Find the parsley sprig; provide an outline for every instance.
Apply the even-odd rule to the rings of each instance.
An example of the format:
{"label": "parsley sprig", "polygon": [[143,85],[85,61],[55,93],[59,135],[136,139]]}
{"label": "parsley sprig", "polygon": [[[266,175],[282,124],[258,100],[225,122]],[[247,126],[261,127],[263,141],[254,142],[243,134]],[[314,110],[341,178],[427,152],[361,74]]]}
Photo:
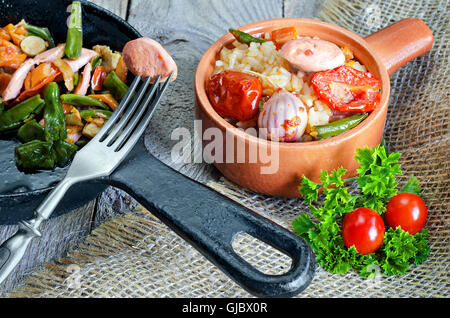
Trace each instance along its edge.
{"label": "parsley sprig", "polygon": [[[374,275],[369,266],[375,264],[387,275],[405,274],[411,263],[420,264],[426,259],[430,251],[427,241],[428,231],[425,229],[413,236],[399,228],[386,230],[384,241],[380,249],[370,255],[359,255],[353,245],[350,249],[344,245],[341,229],[344,215],[359,207],[365,207],[373,209],[382,215],[385,211],[385,207],[390,198],[398,194],[396,176],[402,174],[398,161],[401,153],[388,153],[383,145],[372,148],[357,149],[355,159],[360,165],[357,178],[343,179],[347,171],[342,167],[330,172],[322,171],[320,177],[320,184],[303,177],[301,185],[299,189],[309,207],[311,216],[305,213],[301,214],[293,220],[292,225],[295,233],[303,238],[309,243],[315,254],[318,264],[328,271],[334,273],[345,273],[352,269],[358,271],[361,276],[368,277]],[[411,192],[419,195],[421,190],[417,179],[412,176],[401,192]],[[354,195],[349,193],[345,183],[353,180],[357,182],[360,194]],[[319,204],[319,192],[322,188],[324,198],[323,203]]]}

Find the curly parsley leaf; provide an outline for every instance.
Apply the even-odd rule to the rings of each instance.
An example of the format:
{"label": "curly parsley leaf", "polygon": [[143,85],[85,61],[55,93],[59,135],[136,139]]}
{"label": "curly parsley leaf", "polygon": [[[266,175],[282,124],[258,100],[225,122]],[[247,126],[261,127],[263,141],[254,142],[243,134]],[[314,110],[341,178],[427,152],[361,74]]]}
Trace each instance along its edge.
{"label": "curly parsley leaf", "polygon": [[405,274],[411,263],[419,264],[427,258],[430,250],[426,240],[428,235],[426,229],[414,235],[412,235],[398,227],[395,229],[390,228],[386,232],[384,242],[377,254],[379,254],[379,261],[385,274],[390,275],[401,275]]}
{"label": "curly parsley leaf", "polygon": [[389,199],[397,194],[397,184],[395,176],[403,174],[398,163],[400,157],[400,153],[393,153],[387,154],[385,148],[379,145],[373,148],[358,149],[355,159],[361,165],[358,170],[359,175],[356,179],[363,195],[360,201],[362,206],[373,209],[381,214],[385,211],[385,205]]}
{"label": "curly parsley leaf", "polygon": [[424,229],[420,232],[415,234],[414,237],[415,239],[414,244],[417,249],[417,253],[414,257],[414,264],[417,265],[422,263],[427,259],[430,252],[430,248],[428,244],[428,229]]}
{"label": "curly parsley leaf", "polygon": [[302,183],[300,187],[299,186],[299,191],[302,193],[303,197],[308,204],[318,199],[318,195],[321,185],[314,182],[308,179],[307,177],[303,176]]}
{"label": "curly parsley leaf", "polygon": [[407,192],[415,194],[419,196],[421,195],[421,189],[420,184],[417,178],[416,179],[414,175],[411,175],[409,180],[405,186],[404,186],[400,192]]}
{"label": "curly parsley leaf", "polygon": [[310,229],[314,228],[314,224],[311,220],[309,215],[303,213],[293,220],[292,224],[294,232],[301,236],[307,233]]}

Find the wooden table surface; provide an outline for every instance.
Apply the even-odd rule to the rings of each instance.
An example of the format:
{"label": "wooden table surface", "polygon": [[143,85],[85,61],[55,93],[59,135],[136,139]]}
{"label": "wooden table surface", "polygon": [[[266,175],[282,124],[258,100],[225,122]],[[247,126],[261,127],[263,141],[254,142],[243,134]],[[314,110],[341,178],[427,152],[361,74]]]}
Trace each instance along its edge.
{"label": "wooden table surface", "polygon": [[[179,118],[180,112],[191,112],[194,101],[194,77],[196,66],[204,51],[230,28],[265,19],[284,17],[300,17],[313,18],[323,2],[310,0],[141,0],[93,0],[93,2],[113,12],[126,20],[145,36],[153,38],[160,42],[174,58],[179,68],[179,77],[173,86],[166,113],[158,111],[150,126],[151,138],[156,146],[152,152],[160,157],[160,159],[178,169],[182,168],[169,162],[170,145],[168,128],[163,128],[165,114]],[[30,272],[40,267],[46,262],[62,256],[69,250],[73,248],[99,224],[112,217],[130,209],[138,203],[118,189],[110,188],[94,201],[77,210],[57,218],[51,219],[44,223],[42,227],[43,238],[33,241],[22,262],[16,270],[0,288],[0,296],[5,295],[16,286]],[[0,243],[15,232],[18,226],[0,226]],[[200,164],[197,169],[212,169]],[[195,169],[190,171],[191,176],[197,173]]]}

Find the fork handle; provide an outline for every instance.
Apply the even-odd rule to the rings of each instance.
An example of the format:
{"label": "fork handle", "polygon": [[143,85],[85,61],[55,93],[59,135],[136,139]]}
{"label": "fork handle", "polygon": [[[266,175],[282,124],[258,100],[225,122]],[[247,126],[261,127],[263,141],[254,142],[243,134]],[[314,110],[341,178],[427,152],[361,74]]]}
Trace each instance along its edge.
{"label": "fork handle", "polygon": [[18,231],[11,237],[5,241],[0,246],[0,284],[4,281],[14,269],[20,261],[33,238],[40,236],[42,235],[39,231],[40,224],[50,216],[66,192],[75,182],[75,180],[66,176],[47,196],[37,209],[35,210],[34,217],[28,221],[20,222]]}
{"label": "fork handle", "polygon": [[[123,163],[109,179],[109,183],[126,191],[151,212],[197,249],[213,263],[250,293],[263,297],[289,297],[297,294],[307,287],[313,278],[315,267],[315,261],[311,250],[304,240],[287,230],[247,209],[205,186],[186,177],[162,163],[147,152],[140,141],[129,158]],[[247,233],[285,253],[292,259],[291,269],[286,274],[274,276],[262,273],[248,263],[233,250],[232,242],[237,233]]]}
{"label": "fork handle", "polygon": [[0,247],[0,283],[4,281],[19,263],[33,238],[40,236],[39,232],[31,227],[28,223],[24,222],[19,224],[19,228],[17,232],[11,237],[2,243]]}

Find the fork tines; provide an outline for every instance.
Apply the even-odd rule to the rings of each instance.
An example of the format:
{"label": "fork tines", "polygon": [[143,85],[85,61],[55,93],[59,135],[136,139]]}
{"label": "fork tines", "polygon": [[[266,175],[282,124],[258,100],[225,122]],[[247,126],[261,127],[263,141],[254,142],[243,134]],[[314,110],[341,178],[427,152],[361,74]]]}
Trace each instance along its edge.
{"label": "fork tines", "polygon": [[160,100],[168,86],[174,73],[172,73],[164,82],[160,82],[161,76],[154,78],[149,77],[143,80],[140,76],[136,76],[131,85],[127,93],[122,100],[120,104],[93,140],[101,143],[105,146],[117,152],[129,152],[145,130]]}

